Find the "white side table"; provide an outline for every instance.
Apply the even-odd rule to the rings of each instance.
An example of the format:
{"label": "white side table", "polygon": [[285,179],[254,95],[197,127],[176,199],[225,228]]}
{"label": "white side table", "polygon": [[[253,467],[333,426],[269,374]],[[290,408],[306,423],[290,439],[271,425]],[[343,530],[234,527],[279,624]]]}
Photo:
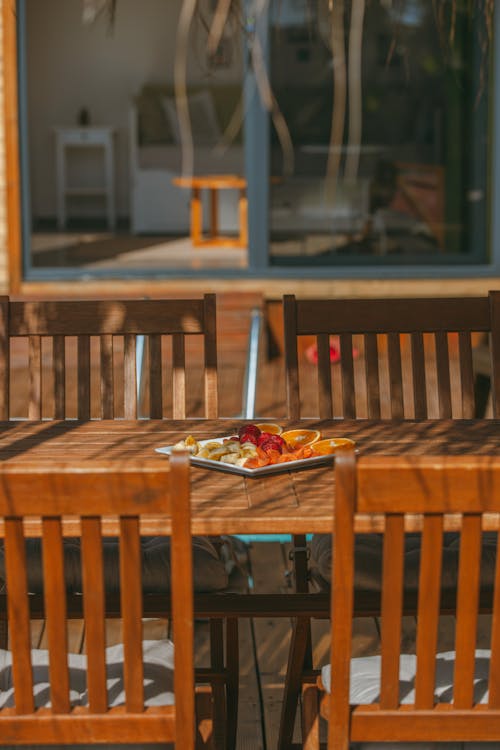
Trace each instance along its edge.
{"label": "white side table", "polygon": [[[94,127],[60,128],[54,128],[56,140],[56,180],[57,202],[57,220],[59,229],[65,229],[67,220],[67,198],[73,196],[103,196],[106,201],[106,209],[107,225],[110,230],[114,229],[116,225],[114,162],[114,156],[113,137],[114,129],[110,127]],[[101,151],[104,163],[103,177],[104,182],[93,187],[86,187],[67,183],[67,162],[70,150],[75,148],[96,148]]]}

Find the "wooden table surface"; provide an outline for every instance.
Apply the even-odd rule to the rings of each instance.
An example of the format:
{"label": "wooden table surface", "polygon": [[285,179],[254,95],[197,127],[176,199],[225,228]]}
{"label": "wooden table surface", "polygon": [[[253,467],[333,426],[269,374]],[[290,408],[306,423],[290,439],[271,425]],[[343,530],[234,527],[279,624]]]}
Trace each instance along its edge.
{"label": "wooden table surface", "polygon": [[[323,466],[253,478],[192,466],[193,532],[198,534],[326,532],[331,526],[334,480],[332,465]],[[63,463],[70,466],[72,462],[92,466],[103,460],[112,467],[134,460],[166,461],[166,456],[155,452],[154,447],[171,445],[190,434],[199,439],[233,434],[243,421],[228,420],[142,421],[40,422],[14,421],[0,423],[0,472],[37,468],[49,472]],[[360,455],[400,456],[405,455],[462,456],[472,465],[487,458],[500,467],[500,420],[392,422],[322,420],[293,422],[281,421],[283,427],[301,426],[319,429],[323,436],[349,437],[356,441]],[[360,518],[359,531],[364,528]]]}

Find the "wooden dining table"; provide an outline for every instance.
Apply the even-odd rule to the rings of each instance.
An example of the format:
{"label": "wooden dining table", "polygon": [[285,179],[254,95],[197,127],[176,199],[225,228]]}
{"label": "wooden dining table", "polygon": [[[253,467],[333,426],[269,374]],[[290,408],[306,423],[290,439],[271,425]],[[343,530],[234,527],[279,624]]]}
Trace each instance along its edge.
{"label": "wooden dining table", "polygon": [[[196,440],[233,435],[242,424],[241,420],[197,420],[164,420],[29,421],[0,422],[0,476],[7,471],[34,471],[50,473],[62,465],[71,470],[72,463],[79,465],[79,472],[104,460],[110,471],[132,460],[167,461],[168,457],[155,451],[157,447],[172,445],[191,434]],[[306,460],[299,471],[286,468],[278,474],[251,477],[193,465],[191,473],[192,508],[192,530],[194,534],[303,533],[325,532],[331,529],[334,493],[333,461],[328,459],[324,465],[308,467]],[[391,456],[443,456],[460,466],[487,462],[496,467],[500,466],[500,420],[369,421],[359,420],[310,420],[292,421],[280,420],[283,428],[305,427],[319,430],[324,437],[348,437],[355,441],[360,457],[367,455],[384,457],[384,466],[391,471]],[[151,519],[151,533],[166,532],[165,521]],[[372,519],[369,529],[361,516],[356,523],[359,531],[375,530]],[[492,516],[490,528],[498,528],[498,519]],[[66,524],[65,533],[71,534],[71,519]]]}

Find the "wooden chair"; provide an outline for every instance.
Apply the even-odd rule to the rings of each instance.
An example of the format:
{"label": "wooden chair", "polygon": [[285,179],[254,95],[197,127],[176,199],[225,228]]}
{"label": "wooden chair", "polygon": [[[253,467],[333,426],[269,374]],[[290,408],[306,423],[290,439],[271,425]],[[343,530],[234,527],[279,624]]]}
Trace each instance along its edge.
{"label": "wooden chair", "polygon": [[[291,295],[284,296],[285,342],[285,356],[288,416],[293,419],[305,416],[301,401],[299,375],[300,369],[297,351],[297,336],[314,335],[317,341],[318,414],[320,418],[342,417],[348,419],[362,418],[377,419],[473,418],[475,414],[474,376],[472,354],[474,334],[489,333],[491,342],[492,373],[496,383],[495,416],[500,416],[500,401],[498,397],[500,362],[500,292],[490,292],[488,297],[460,298],[297,300]],[[333,334],[338,336],[340,355],[339,368],[332,368],[330,361],[330,338]],[[457,349],[457,358],[453,357],[452,347]],[[428,394],[432,389],[434,397],[431,402]]]}
{"label": "wooden chair", "polygon": [[[191,416],[218,417],[216,322],[216,296],[209,294],[202,299],[182,300],[126,300],[16,301],[0,297],[0,357],[3,365],[0,371],[0,418],[25,417],[32,419],[50,418],[57,419],[76,418],[83,420],[94,418],[112,419],[118,417],[133,419],[143,416],[158,419],[169,416],[175,420]],[[204,396],[188,403],[189,389],[185,387],[191,371],[186,362],[186,352],[197,339],[202,341],[203,357],[193,392]],[[136,349],[138,335],[145,338],[144,397],[140,405],[138,400]],[[11,400],[10,393],[15,365],[14,356],[28,377],[23,393],[22,371],[15,372],[17,400],[28,405],[27,415]]]}
{"label": "wooden chair", "polygon": [[[479,606],[482,524],[485,513],[500,512],[500,465],[486,458],[480,468],[471,469],[463,457],[361,457],[356,464],[353,449],[338,453],[335,464],[336,486],[334,520],[335,538],[331,611],[332,632],[330,666],[324,669],[320,683],[320,711],[328,721],[328,749],[347,750],[350,742],[421,741],[500,741],[500,612],[500,558],[497,554],[490,650],[476,651]],[[384,539],[381,620],[381,656],[362,660],[364,673],[373,672],[374,689],[357,705],[350,682],[358,673],[359,663],[354,659],[351,663],[351,644],[354,607],[354,520],[356,513],[383,519]],[[450,513],[462,514],[456,607],[455,652],[438,655],[438,626],[440,613],[441,581],[436,572],[442,568],[444,516]],[[416,657],[401,654],[402,617],[404,610],[404,537],[417,523],[422,531],[417,617]],[[314,684],[304,690],[304,749],[318,748],[318,691]],[[406,672],[404,685],[400,677],[400,668]],[[414,514],[423,514],[418,521]]]}
{"label": "wooden chair", "polygon": [[[474,386],[473,351],[475,337],[489,337],[491,363],[494,416],[500,417],[500,292],[494,291],[487,296],[470,298],[358,299],[317,299],[297,300],[292,294],[284,297],[285,358],[288,418],[296,419],[306,416],[379,419],[474,418],[476,411],[476,390]],[[309,623],[306,618],[298,618],[293,633],[281,723],[279,748],[288,748],[291,742],[296,707],[299,696],[301,669],[312,669]],[[294,565],[297,591],[308,592],[308,550],[304,536],[294,537]],[[317,367],[298,359],[298,338],[316,336]],[[300,382],[302,377],[317,377],[318,404],[304,403],[301,397]],[[338,364],[331,364],[331,336],[341,353]]]}
{"label": "wooden chair", "polygon": [[[28,467],[3,471],[0,489],[0,515],[5,543],[8,613],[11,637],[13,706],[0,709],[0,744],[55,744],[175,741],[176,747],[188,750],[195,747],[195,698],[193,660],[193,614],[190,512],[189,460],[186,452],[178,452],[167,462],[151,461],[136,465],[132,462],[111,472],[104,461],[97,461],[90,471],[87,464],[69,467],[62,462],[45,471]],[[172,587],[174,650],[174,705],[148,706],[144,688],[145,665],[143,661],[140,544],[140,520],[150,515],[165,516],[166,528],[171,524],[172,542]],[[86,630],[86,692],[88,699],[75,700],[72,671],[68,667],[67,621],[63,559],[63,516],[80,517],[83,579],[83,606]],[[105,600],[101,518],[106,515],[116,516],[121,550],[120,589],[123,624],[123,674],[120,684],[126,696],[123,705],[113,705],[116,685],[107,672],[105,660]],[[42,518],[38,530],[43,546],[44,601],[48,634],[48,695],[34,693],[37,671],[32,659],[30,629],[30,612],[23,520],[33,516]],[[158,685],[159,693],[169,689]]]}
{"label": "wooden chair", "polygon": [[[0,299],[0,418],[59,419],[169,418],[178,419],[201,416],[209,419],[218,417],[218,387],[215,295],[207,294],[202,299],[26,301]],[[233,617],[223,618],[210,618],[211,672],[218,675],[214,680],[217,734],[225,733],[228,748],[234,747],[236,740],[238,697],[238,619]],[[144,595],[145,611],[149,617],[165,617],[168,613],[165,597],[154,593]],[[213,588],[223,589],[226,575],[222,561],[216,565],[209,559],[195,569],[204,575],[210,564],[218,569]],[[106,603],[108,617],[120,617],[119,598],[107,594]],[[80,598],[68,599],[69,614],[77,618],[81,613]],[[140,342],[143,347],[143,368],[138,367],[137,349]],[[43,618],[43,607],[39,607],[39,616]]]}

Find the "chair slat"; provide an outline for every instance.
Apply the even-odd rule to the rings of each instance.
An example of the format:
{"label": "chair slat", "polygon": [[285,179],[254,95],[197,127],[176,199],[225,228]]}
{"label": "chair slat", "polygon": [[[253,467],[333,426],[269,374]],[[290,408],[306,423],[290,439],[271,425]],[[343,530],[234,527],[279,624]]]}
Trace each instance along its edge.
{"label": "chair slat", "polygon": [[217,367],[217,342],[216,315],[216,294],[206,294],[203,303],[204,315],[205,337],[204,355],[205,359],[205,418],[214,419],[218,416],[218,390]]}
{"label": "chair slat", "polygon": [[114,382],[113,359],[113,336],[108,334],[100,337],[100,385],[101,407],[101,415],[103,419],[114,419]]}
{"label": "chair slat", "polygon": [[106,711],[107,704],[105,655],[105,609],[102,544],[101,537],[101,523],[99,518],[91,517],[82,518],[81,524],[83,599],[85,630],[87,646],[86,650],[88,663],[87,668],[87,682],[89,702],[89,709],[91,713],[102,713]]}
{"label": "chair slat", "polygon": [[297,310],[295,297],[292,295],[285,295],[283,299],[284,325],[285,351],[286,386],[287,408],[287,417],[290,419],[296,419],[300,418],[300,393],[298,363],[297,338]]}
{"label": "chair slat", "polygon": [[416,647],[417,667],[415,682],[415,708],[420,709],[431,709],[434,703],[435,676],[439,616],[443,535],[443,517],[439,515],[433,516],[428,515],[424,517],[421,547],[418,605],[418,622]]}
{"label": "chair slat", "polygon": [[55,419],[65,419],[66,415],[66,398],[65,375],[66,370],[65,365],[65,338],[61,334],[53,337],[53,367],[54,377],[53,381],[54,395],[54,415]]}
{"label": "chair slat", "polygon": [[475,652],[476,647],[481,553],[481,515],[464,515],[462,522],[460,546],[456,625],[454,689],[454,708],[459,709],[472,709],[474,690]]}
{"label": "chair slat", "polygon": [[413,385],[414,411],[416,419],[422,419],[426,418],[428,414],[427,405],[426,382],[425,356],[423,334],[422,332],[412,332],[411,337],[412,371]]}
{"label": "chair slat", "polygon": [[41,373],[42,357],[41,359],[41,336],[29,336],[29,391],[28,414],[28,419],[35,420],[39,420],[42,418]]}
{"label": "chair slat", "polygon": [[436,358],[439,406],[439,415],[441,419],[447,419],[452,418],[451,385],[450,377],[448,337],[446,331],[439,331],[435,333],[436,351]]}
{"label": "chair slat", "polygon": [[172,385],[173,391],[172,395],[173,405],[173,419],[184,419],[186,416],[186,383],[185,360],[185,340],[183,335],[177,334],[172,335],[172,348],[173,370]]}
{"label": "chair slat", "polygon": [[387,336],[389,373],[390,387],[391,415],[392,419],[400,419],[404,418],[403,383],[402,376],[401,353],[400,337],[398,333],[390,331]]}
{"label": "chair slat", "polygon": [[377,334],[364,334],[365,371],[367,393],[368,419],[380,419],[381,412],[380,409],[380,384],[378,360],[379,360]]}
{"label": "chair slat", "polygon": [[354,573],[355,569],[354,546],[354,518],[356,489],[354,471],[355,464],[354,453],[341,452],[336,457],[335,471],[336,485],[335,516],[332,576],[331,610],[331,640],[330,651],[332,679],[335,679],[335,689],[330,691],[330,717],[328,731],[328,747],[335,747],[335,736],[345,737],[349,723],[350,664],[352,645],[352,621],[354,601]]}
{"label": "chair slat", "polygon": [[5,557],[8,617],[12,656],[12,669],[14,689],[15,711],[19,714],[31,713],[34,709],[32,667],[31,669],[29,606],[28,601],[26,556],[22,520],[17,518],[5,518]]}
{"label": "chair slat", "polygon": [[43,540],[43,560],[44,594],[46,628],[48,636],[50,692],[52,709],[57,713],[68,713],[70,709],[69,682],[68,664],[67,660],[68,646],[66,612],[66,593],[65,589],[63,547],[62,527],[60,518],[44,518],[42,522]]}
{"label": "chair slat", "polygon": [[78,401],[77,412],[79,420],[90,420],[90,336],[86,335],[78,335],[77,352],[78,361],[77,364],[77,381]]}
{"label": "chair slat", "polygon": [[319,334],[317,338],[318,368],[318,386],[319,412],[320,418],[324,419],[333,418],[332,386],[329,337],[327,334]]}
{"label": "chair slat", "polygon": [[5,420],[9,419],[10,411],[10,355],[9,332],[9,302],[8,297],[0,296],[0,420]]}
{"label": "chair slat", "polygon": [[124,415],[126,419],[137,419],[137,381],[136,358],[136,334],[124,334]]}
{"label": "chair slat", "polygon": [[120,519],[120,585],[121,611],[123,622],[124,661],[124,681],[127,710],[131,712],[142,712],[144,708],[143,677],[142,632],[142,606],[141,551],[138,518],[129,517]]}
{"label": "chair slat", "polygon": [[352,344],[352,335],[348,333],[343,333],[339,335],[340,345],[342,381],[343,413],[344,418],[355,418],[356,414],[355,389]]}
{"label": "chair slat", "polygon": [[153,334],[149,336],[149,417],[155,419],[161,419],[163,415],[162,371],[162,359],[161,355],[162,345],[162,339],[160,334]]}
{"label": "chair slat", "polygon": [[462,418],[467,419],[472,419],[475,415],[475,404],[474,385],[473,364],[472,345],[470,332],[466,331],[459,331],[459,361],[462,401]]}
{"label": "chair slat", "polygon": [[[488,706],[492,709],[500,709],[500,555],[496,554],[495,577],[493,599],[493,609],[491,631],[491,651],[490,662],[489,685],[489,695]],[[500,550],[500,531],[497,534],[497,550]]]}
{"label": "chair slat", "polygon": [[193,644],[194,619],[193,610],[192,557],[190,511],[189,499],[190,493],[189,465],[184,456],[180,456],[174,452],[169,458],[173,473],[172,477],[176,501],[171,503],[172,523],[175,530],[171,538],[171,582],[173,606],[173,624],[175,648],[174,655],[174,690],[176,698],[176,743],[180,747],[192,747],[192,722],[194,714],[194,676],[193,665],[194,661]]}
{"label": "chair slat", "polygon": [[399,658],[401,642],[403,599],[404,553],[404,517],[400,515],[387,515],[385,521],[383,561],[382,594],[381,613],[382,624],[381,647],[381,684],[380,705],[381,709],[396,709],[399,703]]}

